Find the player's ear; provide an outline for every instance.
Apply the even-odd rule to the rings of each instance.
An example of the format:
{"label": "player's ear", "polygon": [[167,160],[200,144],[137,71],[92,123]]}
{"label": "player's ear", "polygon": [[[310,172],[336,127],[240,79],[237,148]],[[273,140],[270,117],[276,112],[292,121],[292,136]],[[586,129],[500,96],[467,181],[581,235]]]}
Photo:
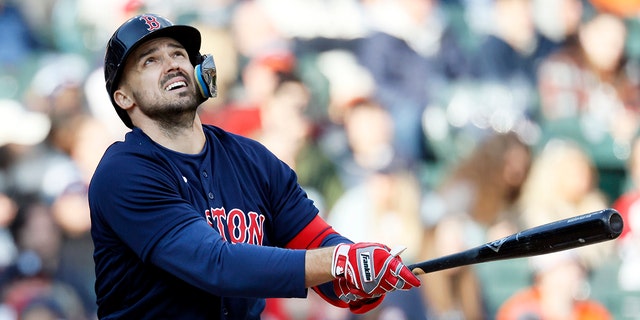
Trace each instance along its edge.
{"label": "player's ear", "polygon": [[120,89],[119,89],[114,92],[114,100],[122,109],[127,110],[134,106],[134,101],[129,94],[127,94],[124,90]]}

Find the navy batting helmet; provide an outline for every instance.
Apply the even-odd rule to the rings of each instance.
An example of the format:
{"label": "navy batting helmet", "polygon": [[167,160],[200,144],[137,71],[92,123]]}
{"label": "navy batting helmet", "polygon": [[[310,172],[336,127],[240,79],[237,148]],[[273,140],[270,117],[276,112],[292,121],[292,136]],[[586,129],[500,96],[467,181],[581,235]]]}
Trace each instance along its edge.
{"label": "navy batting helmet", "polygon": [[141,44],[149,40],[160,37],[169,37],[174,39],[181,43],[188,53],[191,63],[195,66],[200,63],[202,58],[199,52],[201,44],[201,36],[199,31],[193,27],[184,25],[175,25],[169,20],[161,16],[154,14],[143,14],[132,18],[121,25],[114,33],[107,45],[104,63],[104,69],[107,93],[108,91],[111,101],[119,116],[128,128],[133,128],[132,122],[126,111],[118,106],[114,99],[114,93],[118,88],[119,83],[126,60],[130,53]]}

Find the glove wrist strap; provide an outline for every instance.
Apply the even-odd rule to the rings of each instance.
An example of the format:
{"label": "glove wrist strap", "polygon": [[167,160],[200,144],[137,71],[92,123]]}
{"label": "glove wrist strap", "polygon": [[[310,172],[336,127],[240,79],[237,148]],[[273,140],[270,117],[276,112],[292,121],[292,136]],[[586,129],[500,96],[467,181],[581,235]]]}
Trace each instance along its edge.
{"label": "glove wrist strap", "polygon": [[345,273],[346,264],[348,259],[348,254],[350,246],[346,244],[341,244],[336,246],[333,253],[332,260],[332,267],[331,272],[333,277],[335,278],[339,277],[343,277]]}

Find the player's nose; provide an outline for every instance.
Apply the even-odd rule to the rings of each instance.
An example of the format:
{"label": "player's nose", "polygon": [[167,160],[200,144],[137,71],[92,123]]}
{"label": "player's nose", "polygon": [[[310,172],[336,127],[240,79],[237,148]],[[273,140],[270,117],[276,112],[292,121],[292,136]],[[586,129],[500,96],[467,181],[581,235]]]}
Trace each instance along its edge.
{"label": "player's nose", "polygon": [[168,56],[164,59],[165,63],[165,72],[169,73],[172,71],[178,70],[180,66],[179,60],[175,57],[170,55],[166,55]]}

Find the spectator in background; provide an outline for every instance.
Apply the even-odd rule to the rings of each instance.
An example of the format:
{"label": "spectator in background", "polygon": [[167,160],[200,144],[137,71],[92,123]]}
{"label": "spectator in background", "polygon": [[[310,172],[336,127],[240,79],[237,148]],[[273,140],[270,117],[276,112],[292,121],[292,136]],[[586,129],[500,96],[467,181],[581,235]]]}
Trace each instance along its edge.
{"label": "spectator in background", "polygon": [[[609,201],[606,196],[597,185],[598,175],[591,158],[585,152],[583,148],[571,141],[555,139],[547,143],[536,156],[533,162],[529,176],[522,189],[522,193],[518,204],[520,208],[522,228],[528,228],[598,210],[608,207]],[[605,242],[576,249],[585,267],[590,269],[595,268],[603,262],[607,256],[613,253],[613,242]]]}
{"label": "spectator in background", "polygon": [[[60,235],[59,243],[51,242],[55,249],[48,253],[45,260],[50,261],[52,266],[45,273],[72,286],[87,316],[95,311],[94,282],[92,252],[92,243],[88,233],[90,224],[86,191],[86,187],[101,154],[111,141],[104,124],[88,115],[83,94],[82,80],[86,64],[78,56],[55,56],[36,73],[26,99],[29,109],[16,103],[6,103],[2,105],[3,123],[0,135],[9,141],[6,149],[11,159],[6,164],[7,189],[22,214],[27,216],[31,209],[31,201],[41,205],[47,212]],[[29,217],[17,215],[15,219],[18,226]],[[34,236],[27,232],[25,241]],[[30,201],[18,201],[25,198]]]}
{"label": "spectator in background", "polygon": [[353,99],[343,110],[341,122],[342,126],[337,128],[343,136],[341,142],[344,146],[331,155],[339,170],[339,176],[345,188],[351,188],[362,183],[370,174],[390,165],[393,160],[403,159],[396,154],[393,142],[394,138],[394,124],[389,111],[382,106],[377,100],[366,97]]}
{"label": "spectator in background", "polygon": [[[517,228],[517,214],[515,206],[519,198],[521,187],[527,178],[532,155],[529,146],[521,141],[517,134],[511,132],[504,134],[495,133],[478,145],[446,174],[444,179],[425,204],[427,210],[423,218],[426,222],[421,260],[434,258],[461,251],[515,232]],[[424,275],[425,280],[429,285],[422,287],[425,298],[435,317],[448,317],[470,319],[481,319],[487,317],[487,298],[484,293],[481,281],[473,267],[467,266]]]}
{"label": "spectator in background", "polygon": [[[525,124],[537,126],[536,114],[538,109],[536,92],[537,78],[536,69],[541,60],[555,50],[557,45],[543,35],[536,27],[534,20],[534,13],[533,0],[496,0],[491,2],[492,8],[493,28],[488,35],[483,36],[473,63],[474,68],[473,73],[478,86],[478,95],[488,103],[491,113],[484,116],[488,118],[502,118],[504,123],[490,123],[497,131],[518,130]],[[536,138],[526,138],[530,140]]]}
{"label": "spectator in background", "polygon": [[48,173],[56,172],[56,168],[63,170],[62,157],[58,157],[59,154],[52,152],[45,141],[50,133],[52,126],[50,118],[45,114],[28,110],[22,103],[14,100],[1,100],[0,105],[0,145],[4,150],[3,169],[3,189],[13,197],[36,194],[45,199],[51,200],[58,188],[66,182],[69,177],[63,177],[56,181],[56,185],[47,185]]}
{"label": "spectator in background", "polygon": [[65,145],[65,153],[69,155],[79,174],[80,179],[69,185],[57,196],[51,205],[52,216],[62,232],[62,242],[60,252],[60,274],[77,288],[83,301],[85,309],[90,312],[96,312],[94,285],[95,281],[94,263],[92,255],[86,253],[94,251],[90,233],[91,224],[87,196],[87,188],[91,177],[99,161],[101,156],[112,141],[105,124],[99,120],[85,114],[68,118],[65,122],[59,138],[66,140],[60,145]]}
{"label": "spectator in background", "polygon": [[[420,184],[407,168],[403,168],[403,164],[391,162],[386,166],[368,174],[359,184],[347,189],[343,195],[339,198],[330,213],[328,222],[336,229],[352,238],[367,241],[380,237],[392,246],[404,246],[408,248],[402,255],[405,263],[417,262],[419,251],[423,237],[420,211],[421,207],[422,192]],[[383,314],[389,314],[389,319],[427,319],[427,308],[419,290],[396,294],[390,294],[375,313],[381,318],[356,317],[355,319],[384,319]],[[352,221],[362,221],[365,222],[356,226]]]}
{"label": "spectator in background", "polygon": [[267,52],[275,52],[288,51],[290,44],[290,39],[287,38],[278,27],[275,20],[269,13],[266,7],[260,1],[252,0],[247,1],[242,1],[237,4],[232,12],[230,26],[235,45],[241,61],[240,68],[253,58],[257,57]]}
{"label": "spectator in background", "polygon": [[14,159],[7,169],[9,173],[7,177],[13,191],[18,195],[38,195],[39,199],[50,204],[70,185],[82,180],[82,174],[69,154],[70,148],[68,136],[72,134],[68,127],[70,119],[87,112],[82,85],[86,62],[76,55],[53,55],[48,61],[43,61],[43,65],[34,76],[24,98],[24,105],[10,107],[18,111],[8,112],[2,120],[7,122],[2,126],[11,136],[33,137],[41,137],[37,140],[27,141],[20,146],[12,146]]}
{"label": "spectator in background", "polygon": [[[628,92],[633,84],[625,67],[626,60],[624,50],[626,28],[622,20],[610,14],[600,13],[585,21],[580,27],[578,34],[578,41],[567,43],[556,52],[544,59],[538,71],[540,81],[539,86],[541,101],[541,112],[544,120],[551,121],[567,118],[580,119],[587,117],[592,113],[605,114],[609,111],[623,111],[627,108],[633,110],[637,101]],[[605,128],[609,128],[613,123],[606,119]]]}
{"label": "spectator in background", "polygon": [[241,82],[237,84],[237,90],[242,91],[239,95],[230,97],[230,101],[216,109],[203,110],[201,114],[203,123],[215,125],[234,133],[253,138],[260,134],[261,128],[260,110],[273,95],[282,76],[293,75],[296,62],[296,58],[289,51],[266,52],[256,53],[241,70]]}
{"label": "spectator in background", "polygon": [[[69,280],[63,272],[60,257],[60,253],[62,242],[62,234],[60,229],[53,219],[49,206],[35,198],[27,197],[19,201],[20,210],[16,219],[12,226],[12,231],[19,250],[19,255],[12,265],[0,274],[1,304],[13,311],[20,320],[22,314],[28,312],[35,302],[43,300],[49,301],[49,305],[62,313],[64,319],[75,320],[83,320],[91,318],[91,313],[84,309],[79,291]],[[74,276],[74,272],[70,272],[66,275]]]}
{"label": "spectator in background", "polygon": [[430,105],[439,103],[445,94],[450,83],[468,74],[469,68],[468,59],[458,36],[451,27],[445,12],[441,7],[440,0],[410,0],[390,1],[378,1],[364,2],[365,13],[371,24],[369,34],[359,41],[356,53],[359,63],[371,72],[376,86],[374,96],[391,114],[394,123],[395,137],[393,143],[400,156],[417,161],[433,160],[433,154],[424,138],[421,125],[422,111]]}
{"label": "spectator in background", "polygon": [[534,21],[535,25],[542,35],[555,43],[556,45],[561,46],[577,41],[577,32],[582,21],[583,13],[588,10],[589,6],[582,0],[533,0],[534,10]]}
{"label": "spectator in background", "polygon": [[240,64],[240,58],[233,39],[231,30],[225,26],[220,26],[209,20],[202,20],[197,26],[203,36],[201,47],[201,52],[205,52],[215,54],[216,67],[217,71],[217,78],[218,94],[217,98],[205,101],[202,107],[201,113],[216,112],[228,104],[233,99],[239,99],[238,94],[235,90],[241,75]]}
{"label": "spectator in background", "polygon": [[608,320],[613,318],[610,312],[600,302],[585,297],[584,285],[588,278],[588,270],[584,268],[574,251],[569,250],[530,258],[533,273],[531,286],[515,293],[506,301],[502,304],[496,316],[497,320],[543,319],[550,320],[558,319],[589,320]]}
{"label": "spectator in background", "polygon": [[20,189],[15,179],[14,168],[23,155],[27,154],[45,139],[51,126],[49,118],[44,114],[28,111],[20,102],[10,99],[1,99],[0,104],[0,274],[12,263],[17,256],[17,249],[14,238],[10,231],[10,227],[18,215],[19,206],[15,197],[20,195]]}
{"label": "spectator in background", "polygon": [[8,265],[15,259],[17,252],[13,237],[10,232],[9,227],[17,215],[17,203],[3,191],[0,194],[0,275]]}
{"label": "spectator in background", "polygon": [[602,178],[612,178],[601,182],[605,185],[611,185],[604,191],[612,198],[617,197],[622,187],[618,182],[623,178],[624,162],[629,155],[631,139],[640,127],[640,93],[637,89],[638,83],[635,68],[629,64],[625,52],[626,26],[623,20],[611,14],[595,12],[585,19],[578,31],[578,41],[566,43],[555,53],[543,60],[538,71],[541,119],[546,140],[555,137],[564,137],[574,140],[582,145],[593,160]]}
{"label": "spectator in background", "polygon": [[41,112],[47,114],[53,121],[87,111],[83,85],[89,70],[89,64],[82,56],[74,54],[59,54],[53,53],[42,58],[38,67],[31,80],[23,98],[25,105],[29,110]]}
{"label": "spectator in background", "polygon": [[19,319],[24,320],[55,320],[66,319],[66,315],[57,302],[53,299],[48,297],[42,298],[36,298],[29,302],[20,313],[18,316]]}
{"label": "spectator in background", "polygon": [[[484,27],[472,26],[475,33],[472,38],[478,43],[473,46],[470,76],[466,79],[453,84],[450,89],[448,101],[440,109],[431,107],[424,116],[425,130],[431,144],[436,146],[438,152],[445,161],[450,160],[448,154],[463,155],[476,144],[490,136],[495,132],[517,132],[524,141],[531,145],[535,145],[540,137],[538,119],[536,118],[538,106],[536,72],[537,66],[542,59],[555,49],[557,45],[540,33],[535,25],[533,0],[494,0],[490,1],[465,1],[466,14],[475,14],[479,17],[467,17],[470,24],[479,19],[486,19]],[[448,121],[446,131],[438,129],[444,120]],[[439,123],[432,118],[442,119]]]}
{"label": "spectator in background", "polygon": [[296,171],[300,183],[319,208],[322,215],[326,216],[338,197],[343,193],[342,181],[339,179],[337,167],[317,144],[317,129],[312,121],[307,117],[306,113],[310,99],[310,92],[308,87],[294,74],[279,73],[278,76],[277,85],[272,94],[260,107],[260,129],[256,136],[257,140],[261,142],[292,168]]}
{"label": "spectator in background", "polygon": [[17,6],[10,0],[0,0],[0,23],[3,27],[3,31],[0,35],[0,42],[3,46],[0,46],[0,70],[5,70],[7,68],[16,73],[21,69],[17,67],[26,62],[43,48],[37,36],[32,27]]}
{"label": "spectator in background", "polygon": [[483,116],[493,129],[502,132],[513,130],[517,131],[525,138],[532,144],[537,143],[538,136],[527,132],[523,128],[533,127],[529,131],[537,131],[538,125],[536,115],[538,107],[537,102],[537,78],[536,69],[541,60],[556,49],[557,45],[538,31],[534,22],[534,11],[533,0],[496,0],[491,2],[492,27],[486,35],[482,35],[473,63],[474,68],[473,73],[476,86],[476,94],[484,104],[485,111]]}
{"label": "spectator in background", "polygon": [[640,275],[638,271],[640,267],[640,137],[636,136],[633,141],[630,158],[627,163],[627,176],[629,184],[629,189],[624,192],[621,196],[614,201],[612,207],[620,213],[624,221],[624,225],[622,233],[617,240],[617,250],[621,260],[621,264],[618,273],[618,286],[624,290],[635,291],[640,291]]}
{"label": "spectator in background", "polygon": [[[202,108],[201,115],[203,123],[215,125],[234,133],[253,138],[261,131],[260,108],[273,93],[278,84],[279,74],[292,74],[297,64],[296,56],[291,52],[289,42],[276,26],[274,20],[259,1],[240,1],[231,13],[229,28],[222,37],[230,37],[225,39],[216,35],[215,39],[223,42],[223,54],[219,57],[217,53],[220,48],[213,46],[208,46],[217,61],[222,86],[219,91],[226,90],[222,94],[223,101],[218,105],[208,108]],[[210,104],[217,100],[204,102]],[[229,68],[234,66],[236,70]],[[234,79],[229,78],[233,75]]]}
{"label": "spectator in background", "polygon": [[[495,234],[489,234],[489,238],[496,239],[518,227],[515,205],[520,198],[523,186],[529,176],[530,168],[533,157],[533,150],[514,132],[500,133],[496,132],[476,145],[461,159],[450,168],[448,173],[437,189],[437,194],[443,202],[445,210],[433,218],[447,218],[447,215],[466,215],[487,231],[503,222],[510,222],[513,226]],[[480,241],[485,240],[484,236],[473,241]]]}
{"label": "spectator in background", "polygon": [[473,64],[475,68],[474,72],[481,80],[490,81],[497,81],[501,83],[517,82],[534,87],[536,83],[536,70],[539,62],[556,48],[555,44],[538,31],[534,23],[532,0],[494,0],[493,7],[494,29],[482,42],[478,50],[477,59]]}

